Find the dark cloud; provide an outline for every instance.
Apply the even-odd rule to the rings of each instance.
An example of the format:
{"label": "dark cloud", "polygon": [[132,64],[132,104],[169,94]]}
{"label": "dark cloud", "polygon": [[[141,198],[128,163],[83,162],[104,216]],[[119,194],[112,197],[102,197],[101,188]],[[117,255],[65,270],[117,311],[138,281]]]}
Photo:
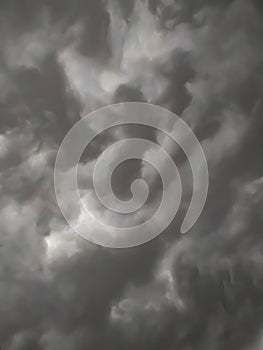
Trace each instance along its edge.
{"label": "dark cloud", "polygon": [[[108,349],[174,349],[257,350],[262,348],[262,211],[262,76],[263,58],[261,1],[235,0],[214,1],[198,0],[191,1],[169,0],[50,1],[0,0],[0,189],[1,193],[0,210],[0,347],[7,350]],[[56,203],[53,187],[53,171],[55,156],[61,141],[73,124],[86,113],[111,103],[125,101],[145,101],[167,107],[184,118],[196,133],[205,150],[210,170],[210,189],[204,212],[195,226],[187,236],[179,236],[178,226],[185,207],[163,235],[148,244],[129,250],[110,250],[93,246],[73,234],[62,218]],[[150,128],[120,127],[95,139],[89,151],[84,152],[79,177],[81,189],[90,191],[90,167],[105,146],[114,141],[131,137],[143,137],[165,146],[166,140]],[[132,161],[122,165],[114,174],[113,184],[117,195],[127,198],[130,183],[139,175],[150,172],[155,180],[157,175],[141,161]],[[191,177],[185,157],[173,149],[172,155],[179,163],[179,170],[184,176],[184,188],[189,192]],[[65,192],[65,203],[70,203],[70,188],[66,172],[61,185]],[[161,185],[158,178],[152,185],[153,197]],[[121,220],[109,215],[113,222]],[[188,194],[184,198],[187,205]]]}

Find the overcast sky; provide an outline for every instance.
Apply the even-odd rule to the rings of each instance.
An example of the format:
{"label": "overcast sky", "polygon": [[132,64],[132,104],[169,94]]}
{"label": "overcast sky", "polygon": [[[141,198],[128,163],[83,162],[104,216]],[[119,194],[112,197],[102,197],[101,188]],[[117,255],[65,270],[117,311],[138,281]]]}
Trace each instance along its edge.
{"label": "overcast sky", "polygon": [[[263,252],[262,244],[263,176],[263,118],[263,6],[260,0],[0,0],[0,301],[0,348],[6,350],[260,350],[263,346]],[[205,151],[210,173],[210,186],[206,206],[196,225],[185,235],[179,234],[180,223],[188,204],[192,188],[189,164],[180,152],[173,153],[184,179],[184,194],[181,208],[175,220],[162,235],[147,244],[135,248],[115,250],[96,246],[75,235],[62,216],[55,198],[53,184],[54,163],[59,146],[67,132],[82,116],[103,106],[123,101],[143,101],[165,107],[182,117],[194,131]],[[79,171],[79,182],[82,190],[87,192],[94,210],[114,224],[123,220],[92,203],[94,194],[90,182],[90,169],[103,149],[112,142],[129,137],[142,137],[163,144],[162,136],[149,128],[123,127],[97,138],[83,157]],[[151,188],[154,193],[161,185],[157,175],[142,162],[131,161],[116,171],[113,183],[116,192],[123,199],[129,195],[129,183],[139,174],[155,179]],[[76,215],[70,194],[71,185],[65,173],[60,185],[65,194],[65,205]],[[132,225],[135,217],[125,218]],[[147,205],[143,215],[149,215]],[[95,229],[91,223],[87,229]]]}

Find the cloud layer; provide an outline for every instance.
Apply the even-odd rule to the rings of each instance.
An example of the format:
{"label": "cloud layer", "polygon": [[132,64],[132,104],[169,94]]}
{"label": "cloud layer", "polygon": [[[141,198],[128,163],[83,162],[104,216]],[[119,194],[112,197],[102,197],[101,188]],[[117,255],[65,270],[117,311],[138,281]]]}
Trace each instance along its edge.
{"label": "cloud layer", "polygon": [[[200,1],[160,0],[57,1],[1,0],[0,5],[0,192],[0,345],[2,349],[15,350],[157,349],[168,350],[212,349],[217,350],[260,350],[262,341],[263,260],[261,247],[263,194],[262,139],[263,44],[261,36],[263,28],[261,1],[244,0]],[[172,148],[172,153],[184,177],[185,194],[182,208],[177,218],[161,236],[148,244],[129,250],[109,250],[91,245],[75,235],[66,224],[57,206],[53,186],[54,161],[61,141],[73,124],[87,113],[106,105],[121,101],[145,101],[166,107],[181,116],[194,130],[205,150],[210,172],[210,190],[205,210],[194,228],[185,236],[179,236],[180,219],[188,205],[191,192],[191,176],[189,166],[180,151]],[[84,153],[79,172],[80,187],[88,195],[89,205],[116,224],[121,219],[106,212],[94,202],[90,174],[97,156],[111,142],[135,136],[147,138],[169,148],[169,142],[156,131],[134,126],[119,128],[95,139],[90,150]],[[153,181],[151,204],[161,183],[153,170],[141,162],[131,162],[118,169],[113,180],[117,193],[124,199],[129,195],[129,183],[140,174]],[[74,216],[75,205],[70,200],[70,185],[66,170],[60,183],[65,195],[65,205]]]}

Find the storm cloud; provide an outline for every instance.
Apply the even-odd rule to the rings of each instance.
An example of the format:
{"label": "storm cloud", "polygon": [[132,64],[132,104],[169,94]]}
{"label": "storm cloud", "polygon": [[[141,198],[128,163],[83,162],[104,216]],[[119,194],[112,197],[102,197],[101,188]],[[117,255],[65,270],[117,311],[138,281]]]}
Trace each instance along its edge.
{"label": "storm cloud", "polygon": [[[16,350],[159,349],[257,350],[262,348],[263,269],[262,241],[263,177],[262,157],[263,67],[263,10],[261,1],[253,0],[106,0],[7,0],[0,0],[0,220],[0,349]],[[205,151],[210,173],[210,186],[207,202],[201,217],[187,235],[179,235],[180,221],[188,205],[192,189],[190,167],[180,149],[172,149],[172,154],[184,178],[184,196],[178,216],[162,235],[147,244],[131,249],[115,250],[95,246],[78,237],[66,223],[57,205],[53,183],[54,162],[62,139],[74,124],[89,112],[116,102],[141,101],[166,107],[184,119],[196,134]],[[131,126],[118,128],[99,136],[83,154],[79,171],[80,188],[94,197],[90,174],[97,157],[108,144],[129,137],[142,137],[169,147],[169,141],[159,133],[146,127]],[[160,183],[155,171],[140,161],[130,161],[114,173],[113,186],[120,197],[127,198],[131,181],[139,175],[152,179],[152,203]],[[65,171],[61,184],[69,211],[76,215],[70,195],[70,185]],[[114,223],[121,220],[92,202],[94,209]]]}

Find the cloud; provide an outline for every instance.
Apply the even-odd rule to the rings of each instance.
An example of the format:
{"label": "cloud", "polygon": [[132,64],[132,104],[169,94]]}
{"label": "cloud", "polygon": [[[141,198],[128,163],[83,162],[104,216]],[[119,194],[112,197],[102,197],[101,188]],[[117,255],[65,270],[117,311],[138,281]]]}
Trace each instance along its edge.
{"label": "cloud", "polygon": [[[102,349],[205,349],[258,349],[262,332],[262,254],[261,250],[262,208],[262,117],[262,7],[259,1],[238,0],[232,1],[164,1],[120,1],[14,1],[1,1],[0,7],[1,39],[0,72],[0,223],[0,340],[2,348],[11,350]],[[144,137],[169,148],[182,173],[187,194],[177,218],[162,236],[146,245],[126,250],[110,250],[94,246],[76,236],[65,223],[56,203],[53,187],[53,167],[59,144],[72,125],[85,114],[105,105],[122,101],[146,101],[164,106],[179,114],[193,128],[204,148],[210,170],[210,191],[203,215],[187,236],[178,236],[179,223],[189,199],[191,174],[184,156],[157,132],[136,126],[119,128],[94,140],[90,151],[85,152],[78,171],[82,195],[99,215],[117,223],[124,223],[98,206],[93,197],[90,174],[97,156],[108,144],[129,137]],[[158,193],[159,185],[155,173],[141,162],[131,162],[118,169],[113,180],[117,195],[126,198],[132,180],[140,174],[152,180]],[[72,203],[67,169],[60,174],[65,205],[79,219],[76,203]],[[135,216],[124,219],[129,223],[142,218]],[[87,229],[95,229],[90,222]]]}

